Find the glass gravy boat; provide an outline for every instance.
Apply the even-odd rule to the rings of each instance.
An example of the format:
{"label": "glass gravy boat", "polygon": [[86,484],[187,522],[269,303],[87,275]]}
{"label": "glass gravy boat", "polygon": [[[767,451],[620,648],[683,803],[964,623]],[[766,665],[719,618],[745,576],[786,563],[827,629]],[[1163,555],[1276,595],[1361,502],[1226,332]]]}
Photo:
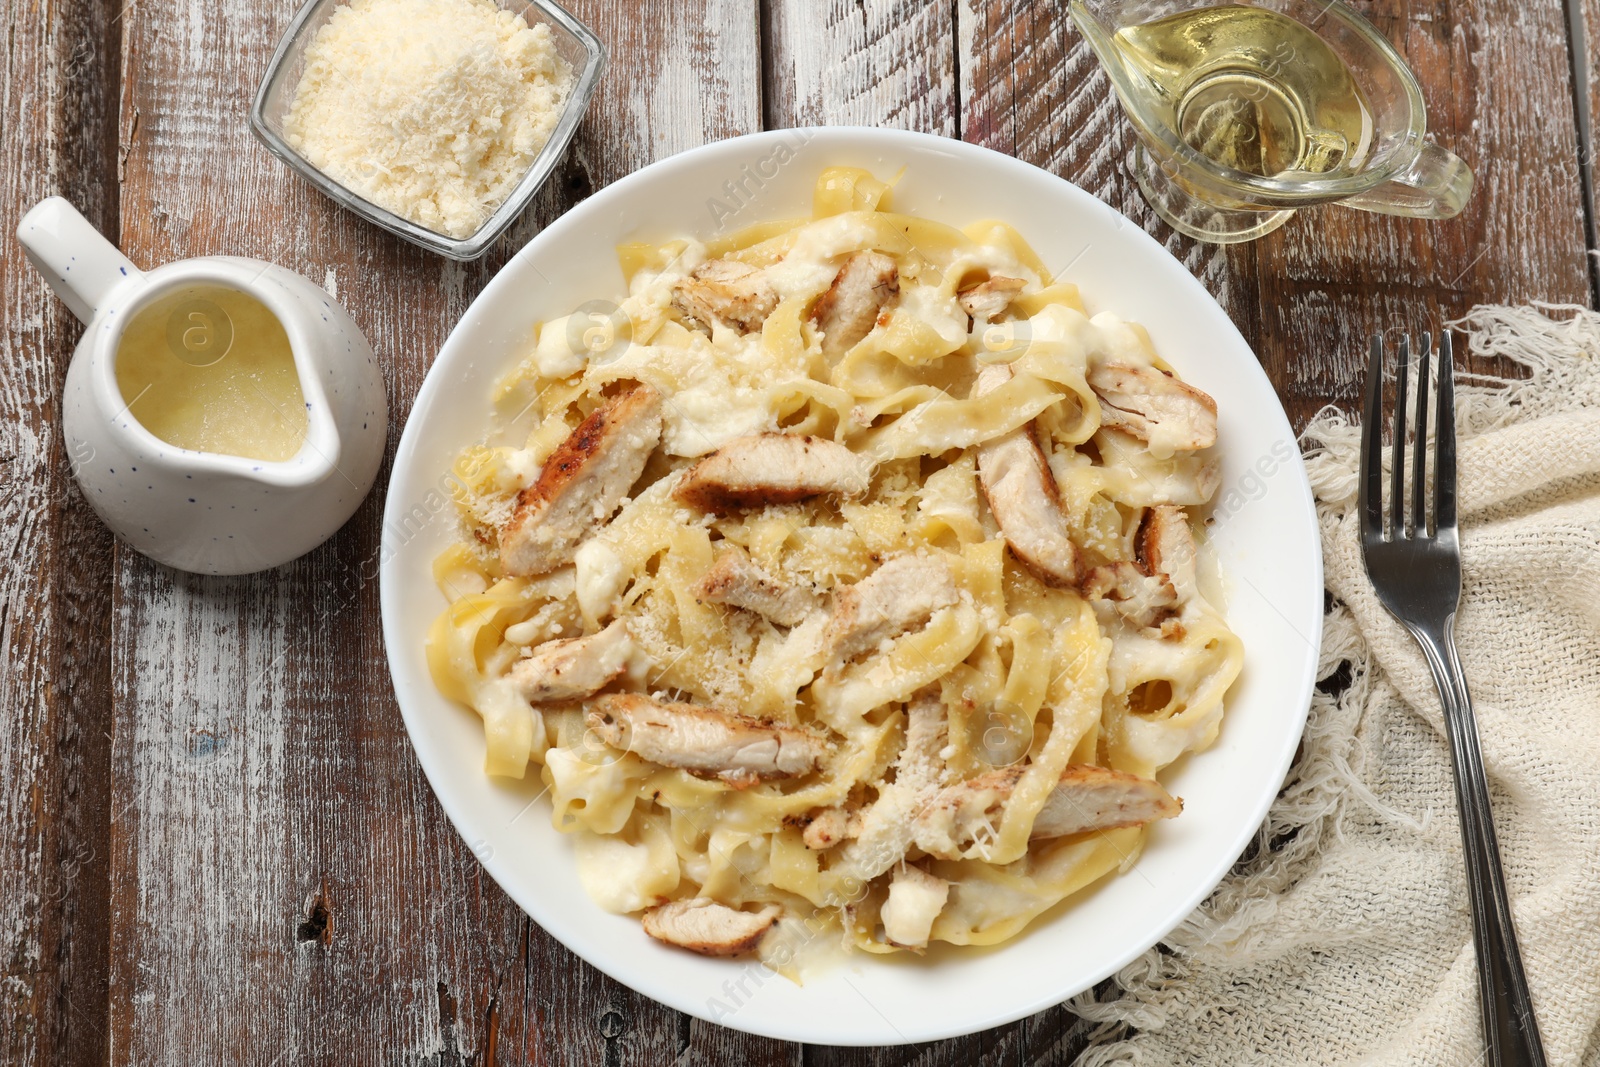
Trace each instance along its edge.
{"label": "glass gravy boat", "polygon": [[[1250,241],[1284,225],[1298,208],[1336,202],[1366,211],[1421,218],[1447,219],[1460,212],[1472,189],[1473,173],[1461,159],[1426,139],[1426,114],[1417,80],[1393,47],[1373,26],[1339,0],[1240,0],[1224,5],[1198,0],[1070,0],[1071,16],[1105,68],[1139,139],[1128,161],[1140,189],[1159,215],[1180,232],[1212,244]],[[1347,91],[1309,98],[1295,93],[1317,69]],[[1229,21],[1257,27],[1222,48]]]}

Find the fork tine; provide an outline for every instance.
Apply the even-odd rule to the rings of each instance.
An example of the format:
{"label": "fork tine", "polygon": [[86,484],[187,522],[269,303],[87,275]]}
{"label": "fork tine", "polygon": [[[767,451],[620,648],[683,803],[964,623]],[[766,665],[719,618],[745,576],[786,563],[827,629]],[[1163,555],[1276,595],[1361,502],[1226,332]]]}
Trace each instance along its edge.
{"label": "fork tine", "polygon": [[1389,535],[1392,540],[1403,536],[1405,531],[1405,445],[1407,420],[1406,411],[1408,392],[1407,381],[1410,351],[1410,335],[1401,335],[1395,371],[1395,393],[1393,417],[1393,433],[1389,522]]}
{"label": "fork tine", "polygon": [[1369,367],[1363,424],[1363,442],[1360,460],[1360,486],[1359,490],[1362,532],[1364,536],[1381,536],[1383,523],[1382,466],[1381,462],[1382,436],[1381,418],[1383,386],[1384,346],[1382,336],[1376,334],[1371,337]]}
{"label": "fork tine", "polygon": [[1453,387],[1454,369],[1452,336],[1447,329],[1441,335],[1437,391],[1438,397],[1435,467],[1435,508],[1434,523],[1436,531],[1452,529],[1457,525],[1456,506],[1456,440]]}
{"label": "fork tine", "polygon": [[1426,468],[1429,394],[1429,372],[1432,343],[1431,333],[1425,331],[1421,336],[1417,365],[1416,408],[1414,439],[1411,508],[1411,525],[1413,536],[1425,536],[1427,532]]}

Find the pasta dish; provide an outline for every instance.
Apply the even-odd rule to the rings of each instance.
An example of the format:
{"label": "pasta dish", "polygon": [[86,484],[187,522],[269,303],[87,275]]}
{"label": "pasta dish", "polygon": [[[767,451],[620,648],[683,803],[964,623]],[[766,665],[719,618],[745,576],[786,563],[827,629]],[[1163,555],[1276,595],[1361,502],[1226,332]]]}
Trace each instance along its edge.
{"label": "pasta dish", "polygon": [[488,775],[542,778],[558,828],[570,834],[584,887],[602,908],[639,917],[649,936],[710,956],[754,953],[781,970],[798,940],[826,939],[875,953],[1003,942],[1072,893],[1136,861],[1151,825],[1182,811],[1157,774],[1215,739],[1243,650],[1220,612],[1189,515],[1217,490],[1215,402],[1174,375],[1139,326],[1086,308],[1008,225],[981,221],[963,229],[891,211],[891,187],[863,170],[829,168],[817,180],[813,218],[760,225],[729,237],[619,247],[628,293],[618,306],[597,301],[540,326],[524,358],[497,386],[494,434],[461,455],[453,468],[464,535],[434,563],[448,606],[431,629],[427,657],[440,690],[482,716]]}

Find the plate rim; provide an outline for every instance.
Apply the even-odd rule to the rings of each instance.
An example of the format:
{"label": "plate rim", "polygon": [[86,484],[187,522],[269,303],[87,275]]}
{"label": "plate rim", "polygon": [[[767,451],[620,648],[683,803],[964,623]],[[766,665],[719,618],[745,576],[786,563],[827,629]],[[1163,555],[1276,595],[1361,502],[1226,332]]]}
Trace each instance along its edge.
{"label": "plate rim", "polygon": [[[808,126],[755,132],[698,145],[644,166],[600,190],[545,227],[498,270],[452,328],[412,401],[388,478],[381,527],[379,583],[381,621],[391,686],[406,726],[407,738],[433,793],[457,834],[474,849],[462,800],[440,784],[460,768],[445,768],[419,744],[412,719],[422,712],[410,708],[400,681],[399,656],[420,651],[399,649],[392,635],[401,632],[394,590],[403,547],[393,543],[403,515],[402,497],[393,490],[415,461],[421,422],[411,416],[450,384],[441,371],[466,344],[477,311],[512,285],[513,268],[572,230],[635,188],[678,170],[698,166],[704,159],[798,138],[807,147],[817,138],[872,142],[951,155],[967,155],[985,165],[1018,171],[1057,184],[1068,198],[1127,220],[1118,233],[1182,272],[1216,313],[1217,324],[1245,353],[1256,354],[1228,314],[1192,273],[1134,220],[1065,178],[1009,155],[978,145],[928,133],[863,126]],[[950,1039],[1009,1024],[1063,1002],[1110,977],[1164,939],[1213,893],[1255,836],[1279,790],[1263,790],[1251,808],[1252,817],[1167,918],[1153,928],[1160,932],[1136,943],[1096,971],[1096,977],[1077,991],[1020,997],[1015,1008],[985,1019],[935,1024],[905,1035],[891,1022],[892,1037],[817,1032],[800,1025],[761,1026],[741,1009],[729,1018],[715,1019],[707,1006],[592,957],[589,944],[575,943],[546,923],[536,895],[519,892],[498,855],[478,856],[478,862],[522,912],[570,952],[629,989],[701,1020],[770,1039],[854,1047],[887,1046]],[[1291,729],[1270,768],[1272,782],[1281,784],[1291,766],[1307,722],[1323,640],[1323,619],[1318,610],[1312,634],[1305,636],[1310,649],[1298,678]],[[1289,486],[1310,536],[1303,560],[1318,588],[1324,587],[1320,529],[1310,483],[1302,461],[1284,466],[1292,476]],[[1281,401],[1257,358],[1252,369],[1276,400],[1270,414],[1289,443],[1298,442]]]}

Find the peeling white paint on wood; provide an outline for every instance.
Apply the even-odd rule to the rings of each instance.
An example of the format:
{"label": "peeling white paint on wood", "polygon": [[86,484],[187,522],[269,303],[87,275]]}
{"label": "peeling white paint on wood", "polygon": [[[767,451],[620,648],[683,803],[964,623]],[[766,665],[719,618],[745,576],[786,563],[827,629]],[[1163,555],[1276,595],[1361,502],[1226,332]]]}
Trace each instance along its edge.
{"label": "peeling white paint on wood", "polygon": [[[26,261],[19,245],[8,238],[0,247],[0,523],[4,531],[0,586],[0,644],[6,669],[0,679],[0,1063],[26,1065],[77,1061],[94,1051],[93,1029],[103,1027],[103,1009],[92,996],[104,973],[104,820],[107,693],[104,660],[108,542],[72,485],[57,426],[60,382],[80,327]],[[95,164],[97,139],[109,133],[112,109],[105,86],[112,54],[99,27],[76,5],[13,5],[6,20],[6,50],[0,57],[0,199],[9,228],[32,203],[55,193],[75,199],[90,218],[103,218],[112,199],[102,183],[86,181]]]}
{"label": "peeling white paint on wood", "polygon": [[894,127],[956,136],[955,30],[951,3],[914,0],[771,0],[768,6],[772,36],[768,49],[773,61],[767,75],[772,114],[780,125],[858,125]]}
{"label": "peeling white paint on wood", "polygon": [[[309,654],[288,627],[288,604],[298,593],[287,573],[256,579],[215,581],[177,576],[129,553],[123,556],[114,665],[126,727],[119,735],[115,762],[123,776],[117,791],[130,805],[120,827],[136,887],[126,948],[138,956],[126,995],[141,1017],[165,1020],[160,1028],[137,1027],[128,1052],[134,1062],[170,1063],[186,1054],[217,1063],[228,1058],[227,1031],[216,1026],[218,1017],[254,1014],[236,998],[283,986],[288,971],[286,954],[259,949],[283,944],[291,916],[282,905],[291,895],[284,781],[291,755],[286,749],[285,726],[290,698],[286,657]],[[285,1043],[283,1023],[264,1015],[251,1020],[264,1043]]]}
{"label": "peeling white paint on wood", "polygon": [[[294,1062],[455,1063],[496,1048],[500,1063],[602,1063],[611,1046],[644,1063],[677,1059],[684,1030],[680,1016],[599,976],[551,943],[492,884],[444,818],[414,761],[389,689],[369,563],[378,537],[376,496],[335,541],[278,573],[223,581],[177,576],[129,554],[119,570],[115,676],[122,722],[115,750],[118,866],[112,1060],[136,1064],[227,1062],[239,1048],[288,1049]],[[133,24],[138,65],[123,104],[143,117],[126,165],[124,239],[136,261],[227,251],[278,261],[335,286],[385,362],[393,411],[403,414],[449,329],[506,256],[538,229],[530,219],[484,263],[460,266],[408,248],[332,206],[258,149],[241,120],[261,67],[296,5],[286,0],[263,7],[186,1],[145,11]],[[677,0],[658,22],[598,1],[574,6],[611,47],[611,73],[558,179],[573,186],[544,195],[546,213],[648,162],[714,138],[760,128],[759,79],[756,0]],[[792,1062],[789,1048],[717,1032],[694,1043],[746,1062]]]}
{"label": "peeling white paint on wood", "polygon": [[[689,1021],[596,974],[531,925],[483,875],[471,850],[447,824],[413,759],[390,694],[368,565],[377,546],[377,498],[327,547],[275,574],[217,582],[178,576],[118,550],[68,487],[56,420],[56,383],[76,328],[11,246],[1,249],[0,471],[8,566],[0,571],[0,635],[10,664],[0,695],[0,1061],[156,1064],[236,1061],[446,1063],[609,1063],[881,1065],[906,1053],[797,1048]],[[123,245],[140,264],[205,253],[255,254],[336,287],[384,360],[397,427],[447,331],[501,262],[575,199],[669,153],[770,124],[863,123],[957,134],[1036,163],[1082,185],[1157,235],[1222,301],[1257,348],[1296,417],[1353,392],[1362,334],[1380,322],[1438,320],[1482,299],[1585,299],[1584,254],[1559,5],[1366,8],[1418,67],[1439,137],[1480,168],[1480,192],[1460,221],[1432,225],[1329,210],[1254,245],[1220,252],[1173,237],[1150,214],[1123,168],[1130,136],[1100,69],[1067,20],[1064,0],[659,0],[636,6],[585,0],[572,6],[609,45],[613,64],[582,132],[535,211],[481,264],[453,265],[403,245],[332,206],[255,145],[243,122],[256,82],[297,1],[135,4],[111,24],[96,1],[13,10],[0,82],[0,190],[18,208],[51,192],[77,190],[92,208],[121,194]],[[920,1053],[927,1064],[1069,1061],[1076,1047],[1063,1011]],[[110,72],[121,39],[121,120],[83,103],[85,79]],[[1586,0],[1592,38],[1600,1]]]}

